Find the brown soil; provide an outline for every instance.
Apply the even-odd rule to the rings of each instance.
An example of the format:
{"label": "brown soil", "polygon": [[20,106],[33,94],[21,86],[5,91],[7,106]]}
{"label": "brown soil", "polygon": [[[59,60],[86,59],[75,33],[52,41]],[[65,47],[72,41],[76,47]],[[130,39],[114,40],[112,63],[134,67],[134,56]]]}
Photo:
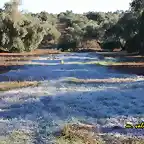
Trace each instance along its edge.
{"label": "brown soil", "polygon": [[0,61],[0,65],[1,67],[14,66],[21,66],[29,63],[26,61],[25,62],[21,61]]}
{"label": "brown soil", "polygon": [[61,51],[50,49],[52,50],[48,49],[38,49],[30,52],[16,53],[0,53],[0,66],[13,66],[17,65],[18,66],[23,65],[28,63],[28,61],[34,59],[32,58],[37,58],[42,55],[53,54],[58,54],[63,52],[59,52]]}
{"label": "brown soil", "polygon": [[7,56],[9,57],[4,56],[0,56],[0,60],[1,64],[4,60],[6,62],[9,61],[25,61],[30,60],[34,58],[37,58],[39,56],[28,56],[30,57],[24,56],[18,56],[20,57],[16,56]]}
{"label": "brown soil", "polygon": [[89,51],[87,52],[92,51],[96,51],[94,52],[98,51],[102,51],[102,50],[100,46],[97,42],[97,40],[93,39],[95,40],[84,40],[82,43],[81,48],[79,48],[79,51]]}
{"label": "brown soil", "polygon": [[62,52],[57,50],[51,49],[37,49],[35,50],[34,50],[30,52],[16,53],[0,53],[0,56],[7,57],[18,56],[16,57],[25,56],[37,56],[51,54],[58,54]]}

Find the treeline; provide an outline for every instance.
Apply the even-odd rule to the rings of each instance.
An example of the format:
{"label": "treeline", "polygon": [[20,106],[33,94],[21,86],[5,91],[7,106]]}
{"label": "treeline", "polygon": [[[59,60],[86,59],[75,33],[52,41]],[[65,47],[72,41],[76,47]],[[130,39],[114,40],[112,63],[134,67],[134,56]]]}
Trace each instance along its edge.
{"label": "treeline", "polygon": [[17,52],[30,51],[39,47],[47,46],[51,47],[55,47],[62,50],[77,51],[80,49],[85,47],[90,48],[95,48],[99,49],[100,47],[104,49],[108,49],[112,51],[116,48],[122,47],[120,48],[129,52],[138,52],[143,53],[144,49],[144,41],[143,37],[144,33],[144,19],[143,0],[134,0],[130,3],[130,7],[128,11],[124,11],[108,12],[107,13],[101,12],[89,12],[81,14],[76,14],[70,11],[63,12],[59,14],[50,14],[46,12],[36,13],[27,13],[18,11],[19,3],[15,0],[11,1],[13,2],[5,3],[4,7],[0,11],[0,51],[13,52]]}

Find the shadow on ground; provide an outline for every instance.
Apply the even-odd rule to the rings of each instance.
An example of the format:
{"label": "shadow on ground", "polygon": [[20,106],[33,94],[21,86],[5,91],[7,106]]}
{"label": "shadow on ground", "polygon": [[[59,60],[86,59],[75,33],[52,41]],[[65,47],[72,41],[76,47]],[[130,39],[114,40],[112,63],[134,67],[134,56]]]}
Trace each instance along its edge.
{"label": "shadow on ground", "polygon": [[[111,90],[107,91],[83,92],[63,93],[56,96],[45,96],[38,98],[32,96],[25,97],[20,103],[14,102],[7,102],[1,99],[0,109],[1,107],[0,116],[1,119],[13,119],[17,118],[22,119],[28,119],[34,122],[37,122],[39,126],[36,131],[39,131],[41,129],[46,132],[47,129],[49,129],[48,133],[53,132],[52,127],[59,125],[59,121],[63,121],[63,125],[68,119],[69,121],[72,117],[77,118],[82,122],[87,123],[93,123],[97,124],[97,123],[101,125],[101,132],[107,133],[108,132],[120,133],[125,134],[144,135],[144,131],[136,129],[134,130],[127,129],[122,128],[122,123],[129,117],[135,117],[143,115],[144,104],[144,100],[141,96],[144,90],[136,89],[135,94],[137,91],[137,96],[134,95],[132,90],[122,91],[117,91]],[[109,124],[107,127],[103,127],[107,124],[101,119],[109,119]],[[108,118],[115,118],[113,122]],[[116,127],[110,125],[110,123],[114,123]],[[41,135],[41,133],[37,132],[37,135]]]}

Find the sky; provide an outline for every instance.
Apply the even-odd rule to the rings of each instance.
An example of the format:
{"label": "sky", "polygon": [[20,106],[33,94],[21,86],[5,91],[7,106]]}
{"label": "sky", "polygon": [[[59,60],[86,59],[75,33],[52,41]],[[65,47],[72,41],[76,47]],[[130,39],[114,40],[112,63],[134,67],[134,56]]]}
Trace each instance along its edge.
{"label": "sky", "polygon": [[[81,13],[91,11],[101,11],[105,12],[110,11],[123,10],[127,10],[129,7],[129,2],[130,4],[131,0],[20,0],[22,1],[22,5],[20,7],[21,10],[26,10],[24,11],[32,12],[36,13],[42,11],[46,11],[50,13],[58,13],[63,12],[67,10],[71,10],[76,13]],[[4,3],[10,1],[8,0],[0,0],[0,7],[3,7]]]}

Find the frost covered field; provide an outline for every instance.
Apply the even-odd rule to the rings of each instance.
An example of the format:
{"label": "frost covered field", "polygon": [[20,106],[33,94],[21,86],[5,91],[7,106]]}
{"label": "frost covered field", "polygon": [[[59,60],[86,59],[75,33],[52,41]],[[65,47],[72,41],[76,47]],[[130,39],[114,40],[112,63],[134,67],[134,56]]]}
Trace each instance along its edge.
{"label": "frost covered field", "polygon": [[[19,140],[19,144],[43,144],[52,143],[55,138],[55,133],[59,131],[66,123],[78,123],[78,122],[96,125],[99,129],[100,133],[110,133],[131,136],[144,136],[144,130],[129,130],[123,128],[126,122],[131,122],[135,124],[142,122],[144,119],[144,77],[133,74],[123,73],[113,70],[101,65],[105,60],[105,63],[110,62],[116,62],[117,60],[113,58],[104,58],[92,53],[84,53],[82,54],[73,53],[69,54],[62,54],[56,55],[54,60],[51,60],[46,56],[41,57],[32,61],[33,65],[27,65],[19,67],[14,67],[8,72],[0,75],[0,81],[5,81],[9,79],[14,81],[18,80],[22,81],[25,80],[38,81],[40,82],[38,86],[9,90],[11,91],[0,92],[0,144],[6,142],[11,144],[12,142]],[[74,80],[85,79],[85,80],[92,79],[109,79],[111,78],[126,78],[134,81],[129,82],[99,83],[95,82],[91,83],[82,82],[77,84]],[[62,58],[64,60],[64,64],[59,63]],[[117,125],[117,128],[113,127]],[[98,64],[97,61],[101,62]]]}

